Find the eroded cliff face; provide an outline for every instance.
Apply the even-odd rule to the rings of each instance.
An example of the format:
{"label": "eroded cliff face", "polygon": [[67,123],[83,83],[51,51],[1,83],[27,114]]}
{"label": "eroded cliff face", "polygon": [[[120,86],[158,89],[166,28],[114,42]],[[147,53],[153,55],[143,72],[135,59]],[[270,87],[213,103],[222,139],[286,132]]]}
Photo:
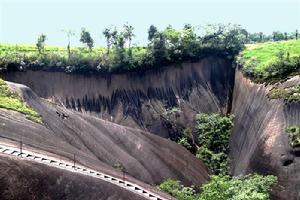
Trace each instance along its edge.
{"label": "eroded cliff face", "polygon": [[[112,75],[108,77],[93,75],[89,76],[79,75],[69,75],[64,73],[35,71],[19,72],[8,73],[4,76],[6,80],[23,84],[28,86],[40,96],[50,100],[81,112],[88,112],[101,118],[123,125],[146,130],[164,137],[176,137],[179,127],[193,126],[195,114],[199,112],[221,112],[226,113],[230,108],[230,99],[232,91],[234,78],[234,70],[231,66],[231,62],[225,60],[220,58],[209,58],[197,63],[185,63],[179,66],[172,66],[159,69],[161,70],[150,71],[139,74],[133,73]],[[175,107],[177,108],[175,112],[169,111]]]}
{"label": "eroded cliff face", "polygon": [[[112,168],[115,164],[120,163],[126,168],[126,180],[150,187],[144,183],[157,185],[167,178],[172,178],[180,180],[185,184],[190,185],[200,185],[208,179],[208,170],[204,164],[183,147],[169,140],[141,130],[122,126],[85,114],[80,113],[58,106],[40,98],[29,88],[23,85],[12,83],[8,83],[9,87],[14,91],[18,92],[23,99],[42,116],[43,124],[36,123],[29,120],[22,114],[14,111],[4,109],[0,109],[0,136],[1,142],[14,143],[18,146],[21,137],[25,148],[33,148],[34,152],[38,151],[42,154],[53,154],[56,156],[61,156],[67,160],[73,160],[73,155],[76,155],[76,162],[88,167],[117,177],[122,178],[123,174],[119,170]],[[1,164],[2,156],[0,156],[0,168]]]}
{"label": "eroded cliff face", "polygon": [[[235,116],[234,128],[231,138],[230,151],[230,156],[232,160],[232,171],[233,175],[237,175],[255,172],[267,174],[274,174],[278,176],[279,180],[279,184],[274,193],[274,199],[285,199],[296,200],[300,198],[300,155],[299,150],[291,148],[288,142],[288,136],[286,129],[291,125],[296,125],[300,123],[300,103],[289,103],[282,100],[269,99],[266,94],[273,86],[268,86],[253,83],[248,79],[243,76],[241,72],[236,72],[235,84],[233,96],[232,112]],[[293,79],[294,84],[300,84],[300,77]],[[290,80],[281,85],[291,84]]]}
{"label": "eroded cliff face", "polygon": [[[120,127],[109,122],[100,121],[100,118],[134,128],[143,129],[164,137],[171,138],[176,136],[181,127],[194,127],[195,115],[200,112],[212,113],[214,112],[231,113],[235,115],[235,119],[230,144],[231,171],[233,175],[240,175],[254,172],[277,175],[279,179],[279,184],[274,190],[273,195],[274,199],[299,199],[300,183],[300,150],[292,149],[288,142],[287,126],[300,124],[300,103],[288,103],[281,100],[272,100],[267,97],[267,93],[273,86],[269,85],[255,84],[243,76],[241,72],[234,72],[231,62],[220,58],[208,58],[196,63],[186,63],[179,66],[172,66],[139,74],[134,73],[113,75],[105,77],[98,75],[69,75],[64,73],[35,71],[19,72],[11,72],[5,75],[6,80],[25,84],[42,97],[71,109],[66,109],[55,105],[55,109],[60,113],[65,113],[71,117],[72,124],[76,124],[76,120],[83,120],[76,111],[82,112],[85,117],[81,125],[69,126],[63,122],[59,122],[56,118],[35,105],[42,115],[50,117],[48,128],[73,147],[83,149],[93,156],[99,163],[113,164],[117,158],[126,163],[131,170],[130,174],[140,180],[150,183],[157,183],[167,176],[178,178],[186,183],[201,184],[207,179],[207,172],[204,166],[178,147],[162,142],[159,138],[142,133],[138,130]],[[300,84],[300,78],[296,77],[279,85],[283,87],[293,84]],[[152,165],[148,164],[146,158],[150,156],[156,160]],[[134,143],[142,144],[148,148],[142,150]],[[168,145],[169,151],[161,147]],[[191,163],[200,167],[198,171]],[[100,130],[99,136],[93,134]],[[181,157],[189,156],[185,161]],[[123,144],[119,146],[114,144]]]}

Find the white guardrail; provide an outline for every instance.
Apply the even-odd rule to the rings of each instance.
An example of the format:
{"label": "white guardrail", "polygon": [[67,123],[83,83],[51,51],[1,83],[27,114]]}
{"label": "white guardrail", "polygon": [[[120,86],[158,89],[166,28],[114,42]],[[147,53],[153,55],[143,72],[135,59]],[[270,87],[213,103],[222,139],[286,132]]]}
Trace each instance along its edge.
{"label": "white guardrail", "polygon": [[139,185],[130,182],[99,172],[78,164],[75,165],[69,161],[59,159],[40,154],[23,149],[23,150],[13,147],[11,147],[0,144],[0,153],[18,157],[19,158],[36,162],[44,164],[49,166],[58,168],[72,172],[89,176],[108,182],[117,186],[139,195],[147,199],[154,200],[167,200],[167,199],[145,189]]}

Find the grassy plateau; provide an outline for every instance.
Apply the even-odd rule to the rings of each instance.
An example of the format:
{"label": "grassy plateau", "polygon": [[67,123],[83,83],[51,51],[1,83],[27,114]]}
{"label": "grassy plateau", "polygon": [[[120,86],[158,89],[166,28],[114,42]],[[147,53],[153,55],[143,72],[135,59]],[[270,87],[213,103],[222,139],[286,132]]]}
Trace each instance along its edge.
{"label": "grassy plateau", "polygon": [[289,41],[270,42],[254,44],[247,45],[245,49],[237,56],[237,62],[242,68],[245,73],[250,76],[254,78],[254,80],[261,82],[266,81],[279,80],[284,78],[291,74],[295,74],[299,73],[300,65],[300,40],[287,40]]}

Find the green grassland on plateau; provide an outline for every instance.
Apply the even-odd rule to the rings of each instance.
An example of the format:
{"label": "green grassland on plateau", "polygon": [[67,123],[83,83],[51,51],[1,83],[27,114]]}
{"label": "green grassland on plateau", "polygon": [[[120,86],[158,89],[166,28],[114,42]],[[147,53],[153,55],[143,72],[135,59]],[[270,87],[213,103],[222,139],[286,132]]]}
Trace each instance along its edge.
{"label": "green grassland on plateau", "polygon": [[25,115],[27,119],[31,120],[38,123],[42,123],[42,120],[40,115],[35,111],[24,103],[20,97],[15,93],[9,90],[8,86],[7,85],[1,78],[0,80],[0,107],[3,108],[16,111],[21,113]]}
{"label": "green grassland on plateau", "polygon": [[298,74],[300,67],[300,40],[287,40],[289,41],[270,42],[246,45],[246,47],[237,57],[237,63],[241,66],[243,70],[248,76],[252,77],[259,82],[276,80],[284,78],[291,74]]}
{"label": "green grassland on plateau", "polygon": [[92,74],[98,73],[102,74],[113,73],[133,72],[131,71],[139,72],[174,64],[179,64],[185,62],[196,62],[205,57],[217,56],[232,60],[244,46],[246,35],[244,29],[238,25],[210,25],[205,28],[202,34],[197,33],[192,25],[186,25],[181,29],[177,30],[170,26],[160,31],[152,25],[149,29],[148,34],[148,43],[143,46],[130,45],[134,34],[125,30],[119,32],[115,30],[113,35],[105,35],[107,48],[99,47],[95,47],[94,42],[89,33],[83,28],[80,40],[84,45],[84,47],[71,47],[70,43],[65,47],[58,47],[46,45],[45,41],[47,37],[43,34],[39,36],[36,45],[20,45],[0,44],[0,71],[20,71],[33,70],[60,71],[69,73]]}

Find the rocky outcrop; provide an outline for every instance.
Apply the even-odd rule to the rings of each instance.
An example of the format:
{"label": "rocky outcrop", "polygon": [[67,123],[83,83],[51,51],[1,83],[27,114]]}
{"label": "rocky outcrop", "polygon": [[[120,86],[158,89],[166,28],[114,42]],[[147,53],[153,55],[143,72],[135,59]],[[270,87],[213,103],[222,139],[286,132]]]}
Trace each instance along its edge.
{"label": "rocky outcrop", "polygon": [[[199,112],[221,112],[226,113],[230,108],[230,101],[234,78],[234,71],[229,61],[219,58],[208,58],[196,63],[187,63],[177,66],[171,66],[151,71],[141,73],[115,74],[108,76],[92,75],[88,76],[80,75],[69,75],[65,73],[55,72],[32,71],[22,72],[12,72],[5,75],[5,79],[11,81],[24,84],[33,89],[40,97],[48,99],[54,102],[84,113],[87,112],[101,118],[123,125],[146,130],[164,137],[176,137],[176,130],[169,128],[173,125],[170,121],[174,122],[179,126],[193,126],[195,114]],[[169,110],[176,107],[178,111],[171,121],[170,116],[166,116]]]}
{"label": "rocky outcrop", "polygon": [[31,146],[42,151],[65,157],[73,161],[73,155],[77,156],[75,161],[93,169],[122,178],[123,174],[111,166],[121,162],[126,169],[126,177],[134,182],[141,184],[158,184],[167,178],[174,178],[182,181],[186,184],[200,185],[208,179],[208,172],[204,164],[183,147],[167,139],[143,131],[139,129],[135,129],[115,124],[89,115],[66,109],[41,99],[29,88],[21,84],[8,83],[9,87],[20,94],[24,100],[42,116],[44,124],[38,124],[28,120],[22,114],[4,109],[0,109],[0,139],[11,138],[18,142],[22,138],[24,146]]}
{"label": "rocky outcrop", "polygon": [[[220,58],[208,58],[196,63],[185,63],[179,66],[166,67],[142,73],[116,74],[108,76],[92,75],[88,76],[42,71],[12,72],[4,75],[5,79],[30,86],[38,95],[52,102],[42,101],[31,95],[25,95],[25,99],[40,112],[45,120],[45,126],[35,125],[27,125],[16,114],[9,118],[10,114],[0,110],[0,121],[7,125],[1,129],[2,133],[16,138],[22,135],[30,134],[27,140],[42,141],[39,146],[56,153],[60,151],[71,153],[75,152],[79,155],[79,161],[115,173],[108,167],[119,161],[125,163],[131,177],[150,183],[157,183],[168,176],[181,180],[185,183],[197,185],[202,184],[207,178],[208,174],[204,165],[181,147],[169,141],[143,131],[145,130],[167,138],[175,138],[181,127],[193,127],[195,114],[199,112],[214,112],[231,113],[235,115],[234,126],[230,142],[231,174],[238,175],[256,172],[266,174],[273,174],[279,177],[279,183],[273,193],[273,199],[283,200],[288,199],[295,200],[299,199],[300,183],[300,150],[292,148],[289,144],[286,129],[291,125],[296,125],[300,123],[300,102],[289,103],[279,99],[268,99],[267,94],[274,86],[270,85],[256,84],[245,78],[241,72],[234,72],[230,62]],[[288,87],[295,84],[300,84],[300,77],[295,77],[287,81],[276,85],[276,87]]]}
{"label": "rocky outcrop", "polygon": [[121,200],[145,200],[147,199],[135,194],[107,182],[103,181],[87,176],[75,174],[67,171],[41,164],[23,160],[13,159],[14,158],[0,156],[0,174],[1,178],[0,185],[0,198],[3,200],[37,200],[41,199],[54,200],[90,200],[94,199],[101,200],[112,200],[116,199]]}
{"label": "rocky outcrop", "polygon": [[[279,185],[274,191],[274,199],[284,199],[297,200],[300,196],[300,154],[296,149],[292,149],[288,142],[288,136],[286,130],[290,125],[296,125],[300,123],[300,103],[290,103],[279,100],[269,99],[267,96],[268,91],[274,86],[270,85],[256,84],[243,76],[241,72],[236,73],[234,92],[233,95],[232,112],[235,116],[234,129],[231,137],[230,152],[230,156],[232,161],[231,166],[232,174],[237,175],[255,172],[278,175],[279,181]],[[285,85],[292,82],[288,81],[280,85]],[[300,82],[298,77],[298,85]],[[294,77],[293,82],[296,82]]]}

